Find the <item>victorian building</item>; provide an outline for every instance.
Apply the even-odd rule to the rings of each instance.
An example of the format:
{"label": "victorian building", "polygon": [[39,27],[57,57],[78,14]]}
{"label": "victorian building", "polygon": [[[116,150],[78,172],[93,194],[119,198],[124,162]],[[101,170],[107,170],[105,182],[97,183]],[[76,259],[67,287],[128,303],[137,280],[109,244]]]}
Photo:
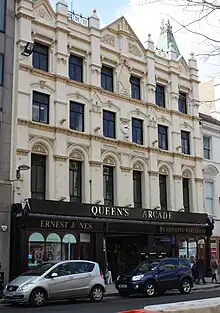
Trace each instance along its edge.
{"label": "victorian building", "polygon": [[[149,34],[144,47],[123,16],[104,28],[100,28],[99,18],[95,10],[88,19],[69,11],[65,1],[58,1],[55,12],[47,0],[32,1],[20,0],[17,4],[16,39],[17,70],[16,74],[17,88],[15,92],[14,104],[17,111],[17,127],[13,137],[16,148],[16,167],[27,164],[31,171],[23,171],[15,187],[13,212],[12,249],[20,249],[21,257],[11,263],[12,272],[25,269],[29,265],[43,259],[88,258],[97,260],[103,265],[107,263],[115,275],[122,270],[124,266],[131,267],[151,253],[194,256],[199,252],[205,254],[205,241],[210,235],[203,203],[203,149],[199,115],[198,78],[197,64],[193,53],[187,63],[182,57],[175,41],[170,23],[161,26],[161,34],[156,48]],[[25,51],[30,55],[21,55]]]}
{"label": "victorian building", "polygon": [[0,3],[0,292],[1,294],[3,282],[8,280],[9,257],[10,253],[9,245],[10,231],[10,216],[12,201],[12,181],[15,177],[11,171],[11,156],[13,155],[11,149],[11,130],[13,123],[12,109],[13,77],[14,45],[15,5],[14,1],[6,0],[2,0]]}

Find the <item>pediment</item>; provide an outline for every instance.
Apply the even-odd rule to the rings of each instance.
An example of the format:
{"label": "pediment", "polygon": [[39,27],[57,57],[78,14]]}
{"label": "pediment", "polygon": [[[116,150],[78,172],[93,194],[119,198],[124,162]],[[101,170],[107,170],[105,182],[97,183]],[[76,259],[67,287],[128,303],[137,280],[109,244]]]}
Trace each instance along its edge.
{"label": "pediment", "polygon": [[123,35],[127,37],[128,49],[128,53],[134,56],[139,57],[143,57],[145,52],[145,48],[127,21],[124,16],[123,16],[118,19],[104,28],[103,27],[102,32],[101,41],[113,45],[113,37],[116,36],[115,41],[119,34],[123,33]]}
{"label": "pediment", "polygon": [[179,61],[178,70],[179,68],[180,75],[188,77],[189,75],[189,69],[188,65],[184,59],[183,56]]}
{"label": "pediment", "polygon": [[40,0],[34,3],[34,9],[33,14],[38,20],[42,20],[42,22],[49,24],[53,24],[55,20],[55,13],[49,2],[46,0]]}

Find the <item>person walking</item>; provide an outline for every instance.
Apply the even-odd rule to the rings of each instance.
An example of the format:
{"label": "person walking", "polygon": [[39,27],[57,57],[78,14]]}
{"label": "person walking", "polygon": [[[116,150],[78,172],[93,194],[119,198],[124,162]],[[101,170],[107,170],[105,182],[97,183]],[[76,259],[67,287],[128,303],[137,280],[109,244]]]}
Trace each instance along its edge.
{"label": "person walking", "polygon": [[216,284],[217,282],[217,277],[219,269],[219,265],[217,259],[213,256],[212,255],[212,259],[210,263],[212,272],[212,283],[214,283],[214,280]]}
{"label": "person walking", "polygon": [[200,284],[200,280],[202,279],[203,284],[206,284],[205,277],[205,264],[204,259],[203,257],[199,257],[197,261],[198,276],[197,280],[197,284]]}

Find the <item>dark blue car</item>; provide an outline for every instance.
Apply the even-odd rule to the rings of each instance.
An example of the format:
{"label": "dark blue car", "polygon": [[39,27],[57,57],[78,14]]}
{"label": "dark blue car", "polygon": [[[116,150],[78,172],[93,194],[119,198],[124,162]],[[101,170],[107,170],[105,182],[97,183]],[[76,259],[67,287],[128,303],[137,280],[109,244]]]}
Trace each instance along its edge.
{"label": "dark blue car", "polygon": [[151,297],[155,295],[156,293],[160,294],[164,294],[167,290],[178,289],[181,294],[186,294],[190,293],[193,286],[193,280],[191,270],[191,266],[188,260],[179,258],[168,258],[160,260],[147,260],[142,263],[130,273],[125,273],[120,275],[115,283],[115,286],[121,296],[128,296],[135,293],[139,294],[141,293],[146,296]]}

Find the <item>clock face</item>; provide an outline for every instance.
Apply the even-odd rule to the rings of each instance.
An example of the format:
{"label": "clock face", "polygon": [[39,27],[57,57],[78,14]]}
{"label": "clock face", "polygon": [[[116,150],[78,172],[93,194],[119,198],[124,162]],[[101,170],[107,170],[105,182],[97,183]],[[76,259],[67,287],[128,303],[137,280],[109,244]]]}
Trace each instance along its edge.
{"label": "clock face", "polygon": [[129,128],[130,128],[128,124],[122,124],[121,127],[121,131],[125,134],[127,134],[129,132]]}

